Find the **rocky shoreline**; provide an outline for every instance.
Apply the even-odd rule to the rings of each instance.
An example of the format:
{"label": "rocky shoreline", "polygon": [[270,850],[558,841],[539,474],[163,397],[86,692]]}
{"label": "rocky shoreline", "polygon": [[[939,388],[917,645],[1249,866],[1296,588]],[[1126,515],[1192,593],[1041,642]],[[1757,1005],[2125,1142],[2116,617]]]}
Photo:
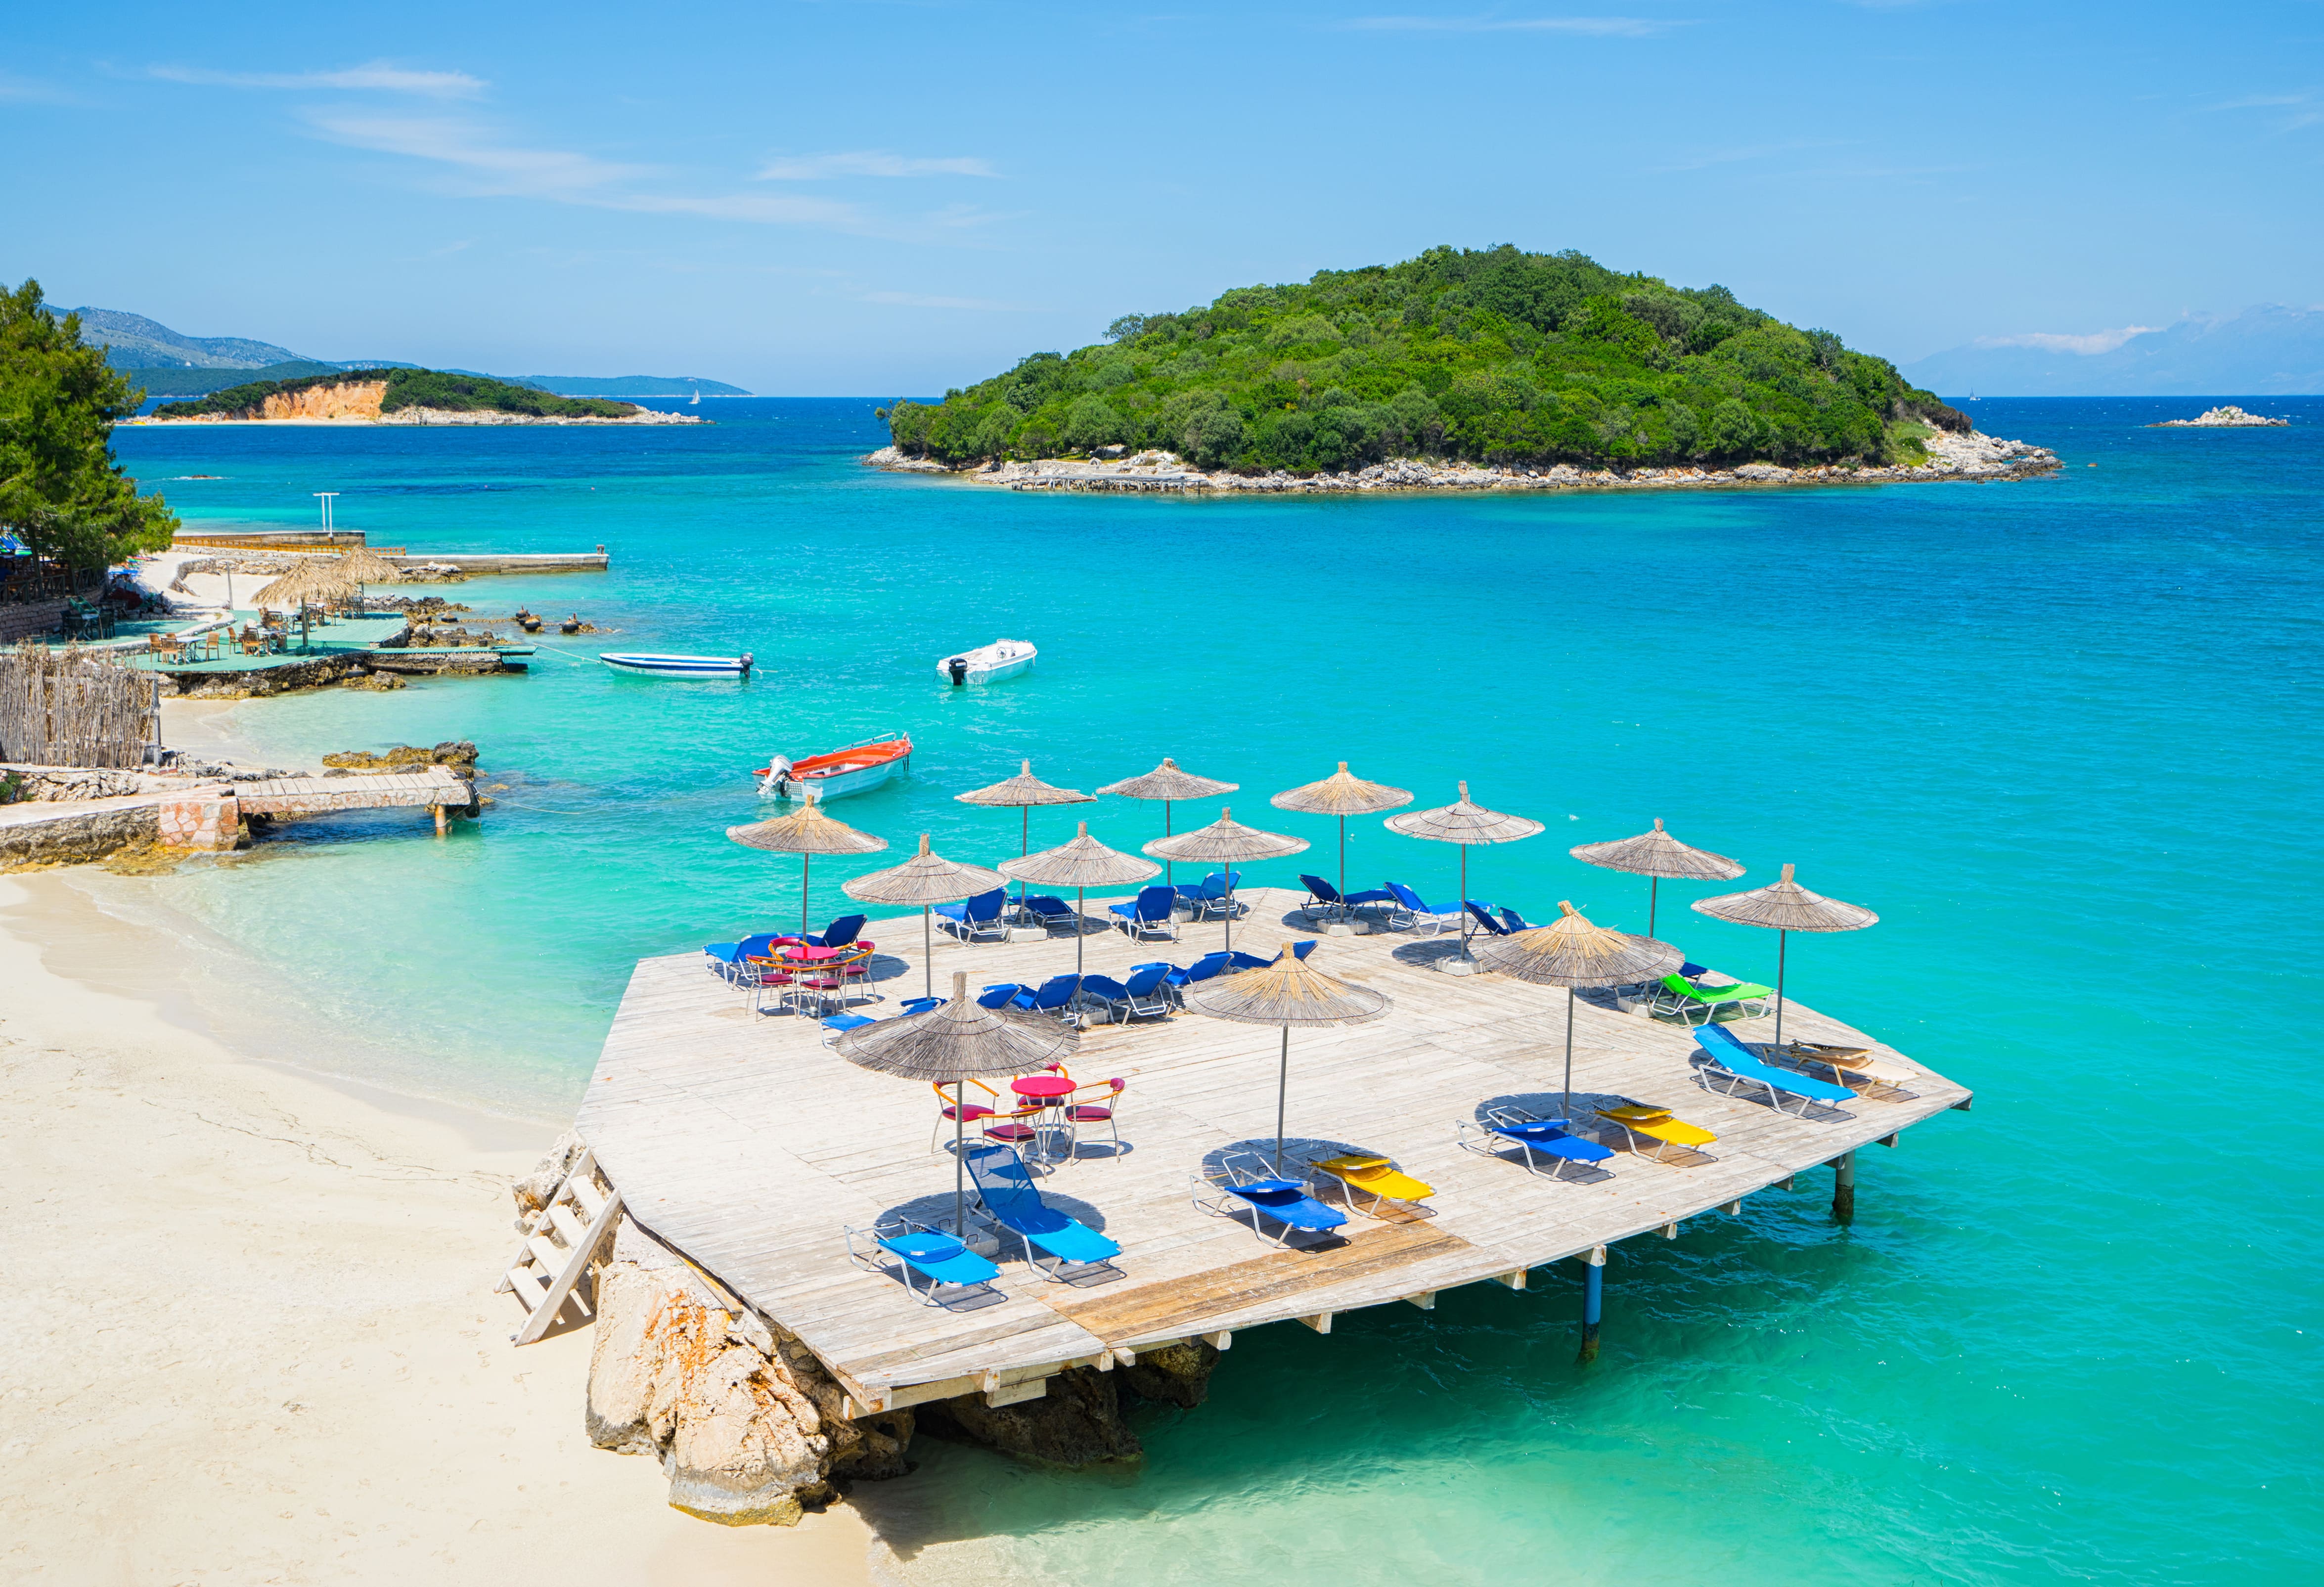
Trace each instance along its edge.
{"label": "rocky shoreline", "polygon": [[2250,413],[2237,406],[2230,404],[2211,409],[2194,419],[2164,420],[2151,424],[2147,428],[2245,428],[2289,426],[2289,419],[2265,417]]}
{"label": "rocky shoreline", "polygon": [[1864,484],[1945,480],[2004,481],[2033,477],[2060,469],[2060,458],[2047,448],[1972,432],[1964,435],[1938,431],[1927,439],[1928,461],[1916,466],[1815,466],[1797,467],[1756,461],[1724,469],[1691,466],[1620,470],[1606,467],[1491,466],[1406,458],[1372,465],[1360,470],[1301,475],[1279,470],[1252,475],[1196,469],[1169,452],[1149,451],[1121,457],[994,463],[962,471],[887,447],[862,458],[866,465],[887,471],[945,475],[976,484],[1021,490],[1161,492],[1333,493],[1400,490],[1611,490]]}

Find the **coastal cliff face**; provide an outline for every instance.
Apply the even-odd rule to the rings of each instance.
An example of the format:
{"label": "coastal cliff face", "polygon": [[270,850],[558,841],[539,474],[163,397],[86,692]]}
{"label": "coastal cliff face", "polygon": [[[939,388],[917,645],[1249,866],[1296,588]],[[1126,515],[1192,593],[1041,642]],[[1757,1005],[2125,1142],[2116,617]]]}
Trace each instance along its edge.
{"label": "coastal cliff face", "polygon": [[254,407],[161,421],[202,423],[298,420],[351,420],[379,421],[387,384],[383,381],[312,386],[296,392],[270,394]]}

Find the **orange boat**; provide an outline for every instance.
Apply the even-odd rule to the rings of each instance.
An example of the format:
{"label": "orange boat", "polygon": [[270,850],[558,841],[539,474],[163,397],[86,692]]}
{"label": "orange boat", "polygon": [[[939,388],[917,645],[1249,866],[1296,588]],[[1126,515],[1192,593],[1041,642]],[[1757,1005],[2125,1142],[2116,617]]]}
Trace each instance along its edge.
{"label": "orange boat", "polygon": [[821,801],[877,787],[907,768],[913,746],[908,734],[868,740],[832,752],[795,761],[782,755],[772,756],[769,767],[755,769],[761,797],[798,799],[811,796]]}

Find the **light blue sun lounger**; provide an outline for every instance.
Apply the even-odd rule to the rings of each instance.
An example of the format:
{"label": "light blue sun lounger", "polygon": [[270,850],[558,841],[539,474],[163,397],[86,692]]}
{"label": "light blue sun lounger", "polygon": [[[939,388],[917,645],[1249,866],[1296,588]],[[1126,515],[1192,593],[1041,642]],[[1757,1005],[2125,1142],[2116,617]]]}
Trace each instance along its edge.
{"label": "light blue sun lounger", "polygon": [[[858,1246],[860,1239],[896,1259],[904,1284],[923,1305],[944,1306],[936,1291],[943,1286],[965,1290],[984,1287],[996,1296],[1001,1293],[990,1287],[999,1277],[999,1269],[991,1261],[970,1250],[952,1234],[919,1226],[899,1217],[865,1228],[851,1226],[845,1232],[851,1260],[871,1271],[881,1270],[879,1259]],[[916,1272],[927,1281],[925,1291],[911,1281]]]}
{"label": "light blue sun lounger", "polygon": [[1695,1040],[1708,1060],[1702,1068],[1707,1085],[1714,1085],[1720,1076],[1729,1082],[1725,1094],[1733,1095],[1738,1085],[1756,1086],[1766,1092],[1770,1105],[1784,1112],[1783,1096],[1800,1098],[1799,1117],[1806,1117],[1809,1102],[1833,1103],[1853,1101],[1856,1093],[1849,1089],[1766,1064],[1725,1027],[1708,1023],[1694,1029]]}
{"label": "light blue sun lounger", "polygon": [[[1024,1247],[1028,1261],[1051,1278],[1064,1281],[1064,1268],[1111,1263],[1121,1250],[1116,1242],[1047,1205],[1019,1153],[1005,1145],[980,1143],[966,1148],[964,1158],[980,1206],[996,1224],[1016,1235]],[[1043,1268],[1035,1249],[1047,1252],[1055,1260],[1055,1268]]]}
{"label": "light blue sun lounger", "polygon": [[[1326,1233],[1345,1224],[1347,1215],[1311,1196],[1301,1180],[1275,1176],[1270,1173],[1245,1175],[1227,1165],[1216,1178],[1198,1173],[1193,1177],[1192,1201],[1198,1209],[1230,1217],[1248,1217],[1255,1235],[1286,1246],[1292,1232]],[[1271,1222],[1278,1231],[1270,1237],[1263,1224]]]}

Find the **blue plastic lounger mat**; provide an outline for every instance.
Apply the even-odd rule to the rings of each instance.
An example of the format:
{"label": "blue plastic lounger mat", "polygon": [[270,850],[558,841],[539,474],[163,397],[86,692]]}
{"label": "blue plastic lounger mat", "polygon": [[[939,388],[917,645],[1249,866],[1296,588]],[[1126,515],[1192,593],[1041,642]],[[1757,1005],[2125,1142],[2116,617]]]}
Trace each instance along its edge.
{"label": "blue plastic lounger mat", "polygon": [[1345,1215],[1308,1195],[1302,1183],[1287,1179],[1261,1179],[1242,1184],[1222,1186],[1231,1195],[1251,1204],[1269,1217],[1290,1227],[1306,1232],[1321,1232],[1339,1227],[1346,1223]]}
{"label": "blue plastic lounger mat", "polygon": [[1005,1147],[971,1148],[966,1156],[969,1172],[987,1212],[1001,1224],[1066,1263],[1106,1263],[1120,1252],[1119,1244],[1047,1205],[1017,1153]]}
{"label": "blue plastic lounger mat", "polygon": [[914,1232],[898,1237],[879,1239],[878,1244],[923,1274],[940,1282],[959,1285],[986,1284],[999,1278],[999,1269],[987,1259],[966,1249],[960,1241],[946,1233]]}
{"label": "blue plastic lounger mat", "polygon": [[1524,1145],[1528,1149],[1580,1163],[1596,1163],[1613,1157],[1611,1149],[1597,1142],[1569,1134],[1565,1121],[1554,1120],[1491,1126],[1491,1132]]}
{"label": "blue plastic lounger mat", "polygon": [[1696,1041],[1712,1061],[1738,1078],[1812,1100],[1831,1102],[1854,1102],[1857,1093],[1848,1088],[1766,1064],[1728,1029],[1716,1024],[1695,1028]]}

